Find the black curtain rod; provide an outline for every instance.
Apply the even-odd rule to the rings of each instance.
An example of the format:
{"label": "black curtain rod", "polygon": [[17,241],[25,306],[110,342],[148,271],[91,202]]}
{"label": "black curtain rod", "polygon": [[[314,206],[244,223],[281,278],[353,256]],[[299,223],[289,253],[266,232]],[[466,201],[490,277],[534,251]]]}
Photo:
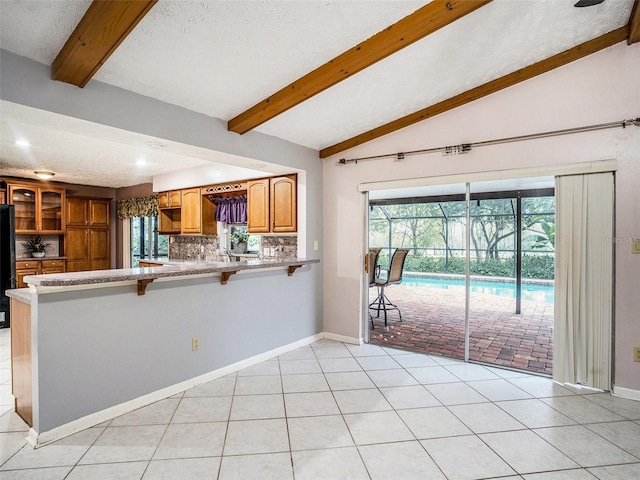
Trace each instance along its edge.
{"label": "black curtain rod", "polygon": [[629,125],[633,125],[640,126],[640,117],[633,119],[594,125],[579,127],[540,133],[510,137],[492,140],[449,146],[439,147],[403,152],[391,153],[379,155],[348,159],[343,158],[338,161],[339,164],[344,165],[349,163],[386,158],[395,158],[402,161],[406,156],[438,152],[442,152],[446,154],[463,154],[471,151],[472,147],[486,146],[549,137],[613,128],[620,127],[625,128]]}

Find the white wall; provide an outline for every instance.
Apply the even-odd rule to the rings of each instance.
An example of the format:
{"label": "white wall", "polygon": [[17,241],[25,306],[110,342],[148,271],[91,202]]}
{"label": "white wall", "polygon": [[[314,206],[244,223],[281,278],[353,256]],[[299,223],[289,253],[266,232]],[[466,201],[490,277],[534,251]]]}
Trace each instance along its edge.
{"label": "white wall", "polygon": [[338,159],[406,151],[488,140],[640,117],[640,43],[631,46],[622,43],[528,81],[324,160],[324,327],[325,332],[354,337],[362,336],[361,313],[364,222],[364,195],[357,191],[358,184],[366,182],[466,173],[612,159],[618,160],[616,221],[618,246],[616,258],[616,330],[615,385],[640,391],[640,363],[632,363],[632,345],[640,345],[640,255],[631,255],[630,238],[640,236],[640,127],[635,126],[478,148],[465,155],[445,157],[438,153],[410,157],[400,162],[385,159],[341,166],[336,164]]}

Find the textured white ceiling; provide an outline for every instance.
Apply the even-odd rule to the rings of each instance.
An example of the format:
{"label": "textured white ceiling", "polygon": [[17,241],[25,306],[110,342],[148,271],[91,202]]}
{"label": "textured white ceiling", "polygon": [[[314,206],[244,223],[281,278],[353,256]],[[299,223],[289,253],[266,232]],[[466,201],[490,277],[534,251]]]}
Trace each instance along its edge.
{"label": "textured white ceiling", "polygon": [[[214,165],[207,183],[220,183],[241,178],[257,178],[273,173],[282,173],[282,167],[260,162],[264,166],[259,170],[250,167],[256,163],[251,159],[217,152],[202,148],[142,135],[8,102],[2,101],[0,105],[0,130],[2,137],[0,144],[0,175],[16,176],[36,179],[34,170],[48,170],[56,173],[54,181],[116,188],[150,182],[153,176],[174,171],[178,168],[187,169],[208,164]],[[17,146],[15,140],[29,141],[29,146]],[[154,149],[158,144],[164,147]]]}
{"label": "textured white ceiling", "polygon": [[125,40],[95,77],[99,80],[218,118],[228,120],[298,78],[429,2],[421,1],[178,1],[160,1]]}
{"label": "textured white ceiling", "polygon": [[494,0],[493,2],[355,75],[262,125],[257,130],[317,149],[324,148],[424,108],[570,48],[576,45],[625,25],[629,17],[632,1],[610,0],[596,7],[578,9],[573,7],[573,1],[559,0]]}
{"label": "textured white ceiling", "polygon": [[[94,79],[227,121],[281,88],[427,3],[423,1],[314,0],[268,1],[160,0],[95,75]],[[494,0],[493,2],[258,127],[258,131],[316,149],[324,148],[535,62],[626,24],[634,0],[606,0],[603,4],[588,8],[573,8],[574,0]],[[1,1],[0,6],[0,44],[4,49],[50,65],[91,2],[87,0]],[[53,165],[63,157],[71,169],[73,154],[63,148],[74,143],[73,135],[64,142],[52,142],[59,154],[42,155],[32,160]],[[4,134],[7,113],[3,111],[2,160],[7,167],[17,162],[15,149],[5,144],[9,137]],[[78,179],[87,178],[86,170],[99,171],[99,164],[110,161],[107,157],[75,168]],[[40,129],[34,129],[30,134],[42,136],[42,142],[53,139]]]}

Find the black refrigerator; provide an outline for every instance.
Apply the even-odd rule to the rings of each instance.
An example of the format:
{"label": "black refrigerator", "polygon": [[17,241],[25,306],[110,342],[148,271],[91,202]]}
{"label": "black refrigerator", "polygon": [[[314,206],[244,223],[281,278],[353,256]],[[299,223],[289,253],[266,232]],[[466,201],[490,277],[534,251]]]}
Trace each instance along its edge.
{"label": "black refrigerator", "polygon": [[16,288],[16,269],[15,240],[15,214],[13,205],[0,205],[0,328],[8,328],[10,324],[9,299],[6,295],[5,290]]}

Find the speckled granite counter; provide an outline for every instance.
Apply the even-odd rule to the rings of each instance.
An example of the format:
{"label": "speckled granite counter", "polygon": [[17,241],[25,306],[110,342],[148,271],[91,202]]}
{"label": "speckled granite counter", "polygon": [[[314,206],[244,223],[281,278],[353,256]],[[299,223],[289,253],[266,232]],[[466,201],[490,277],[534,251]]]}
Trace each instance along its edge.
{"label": "speckled granite counter", "polygon": [[232,273],[236,273],[244,271],[279,268],[287,268],[291,273],[291,268],[308,264],[319,263],[318,259],[308,259],[295,258],[291,259],[277,259],[251,260],[236,262],[226,262],[182,261],[176,260],[168,262],[154,261],[165,264],[161,267],[153,267],[92,271],[41,275],[25,276],[24,281],[31,286],[38,287],[56,287],[75,286],[133,281],[142,281],[173,277],[183,277],[192,275],[215,274],[221,274],[222,278],[227,277]]}

